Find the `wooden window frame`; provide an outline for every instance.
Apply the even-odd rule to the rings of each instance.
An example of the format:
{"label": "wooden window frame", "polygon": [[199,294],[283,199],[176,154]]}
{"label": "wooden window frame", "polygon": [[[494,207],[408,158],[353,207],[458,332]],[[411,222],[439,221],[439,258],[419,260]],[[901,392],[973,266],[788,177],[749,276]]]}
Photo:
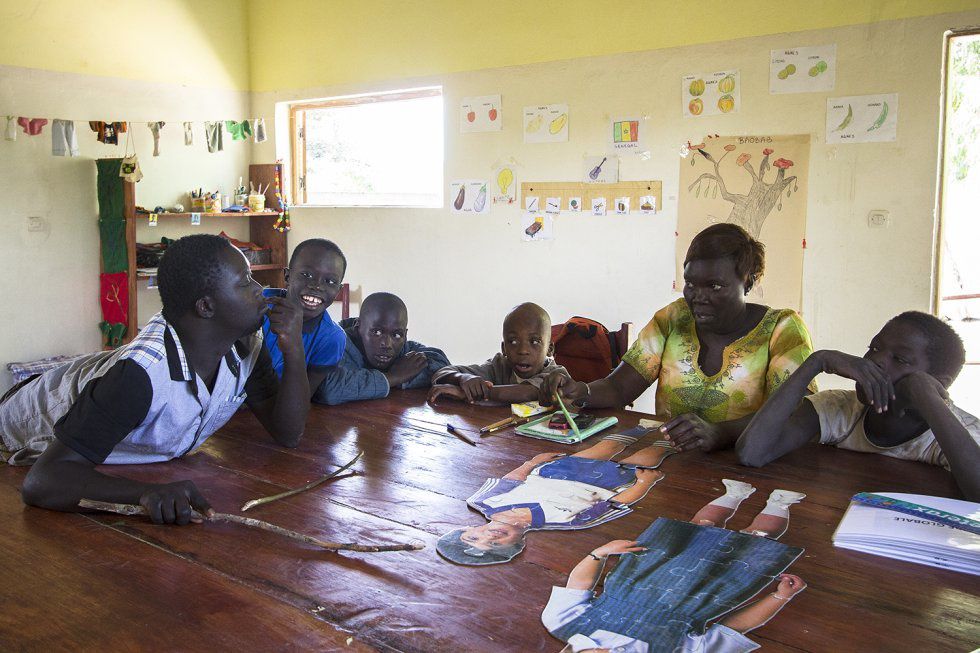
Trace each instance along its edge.
{"label": "wooden window frame", "polygon": [[440,86],[404,90],[338,97],[292,103],[289,107],[289,115],[291,170],[291,180],[292,196],[298,206],[308,205],[306,177],[306,115],[308,111],[336,107],[345,107],[432,97],[443,97],[443,90]]}

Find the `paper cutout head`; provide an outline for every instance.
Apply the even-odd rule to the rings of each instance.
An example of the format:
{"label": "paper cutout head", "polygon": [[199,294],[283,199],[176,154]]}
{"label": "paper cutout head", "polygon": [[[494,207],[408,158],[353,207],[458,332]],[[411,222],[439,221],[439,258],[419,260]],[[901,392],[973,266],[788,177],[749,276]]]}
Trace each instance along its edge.
{"label": "paper cutout head", "polygon": [[492,521],[487,524],[457,529],[443,535],[438,541],[436,547],[439,554],[449,561],[464,565],[477,566],[507,563],[524,550],[526,527]]}

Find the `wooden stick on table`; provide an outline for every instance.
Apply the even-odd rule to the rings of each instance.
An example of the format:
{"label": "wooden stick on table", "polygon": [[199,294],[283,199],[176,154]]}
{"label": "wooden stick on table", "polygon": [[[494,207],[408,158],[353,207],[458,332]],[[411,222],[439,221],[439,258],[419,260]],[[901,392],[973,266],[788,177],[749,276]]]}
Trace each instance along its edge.
{"label": "wooden stick on table", "polygon": [[[425,544],[367,545],[352,543],[339,543],[326,541],[304,534],[277,526],[257,519],[224,513],[214,513],[209,516],[192,510],[192,517],[203,521],[216,522],[229,522],[269,532],[291,539],[314,545],[330,551],[380,552],[422,550]],[[149,515],[148,511],[141,505],[114,503],[83,499],[79,500],[79,507],[126,515]]]}
{"label": "wooden stick on table", "polygon": [[341,467],[334,471],[301,487],[246,502],[241,509],[242,513],[253,507],[268,503],[300,493],[313,488],[338,475],[355,464],[363,455],[363,451],[359,451],[357,455],[350,461]]}

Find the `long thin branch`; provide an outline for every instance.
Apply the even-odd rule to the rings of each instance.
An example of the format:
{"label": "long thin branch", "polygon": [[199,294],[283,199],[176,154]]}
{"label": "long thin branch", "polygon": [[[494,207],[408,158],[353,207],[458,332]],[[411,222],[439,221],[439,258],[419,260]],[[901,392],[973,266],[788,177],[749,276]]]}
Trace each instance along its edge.
{"label": "long thin branch", "polygon": [[315,487],[335,477],[355,464],[363,455],[363,451],[359,451],[357,455],[350,461],[341,467],[334,471],[301,487],[246,502],[241,509],[242,513],[253,507],[268,503],[306,491]]}
{"label": "long thin branch", "polygon": [[715,172],[716,179],[719,185],[719,189],[724,200],[737,204],[738,196],[729,192],[728,191],[719,169],[720,161],[716,161],[710,154],[706,153],[704,155],[713,165]]}
{"label": "long thin branch", "polygon": [[[192,510],[192,517],[203,521],[216,522],[229,522],[269,532],[291,539],[314,545],[330,551],[380,552],[422,550],[425,544],[367,545],[352,543],[339,543],[321,540],[311,536],[287,529],[257,519],[224,513],[215,513],[207,515]],[[113,503],[84,499],[80,499],[78,507],[126,515],[135,515],[148,516],[148,511],[140,505]]]}

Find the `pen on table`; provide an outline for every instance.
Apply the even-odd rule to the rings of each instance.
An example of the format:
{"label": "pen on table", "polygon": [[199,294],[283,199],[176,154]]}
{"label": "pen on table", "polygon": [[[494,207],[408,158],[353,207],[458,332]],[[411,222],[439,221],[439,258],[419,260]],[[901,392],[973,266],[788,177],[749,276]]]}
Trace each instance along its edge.
{"label": "pen on table", "polygon": [[502,420],[490,424],[483,427],[479,430],[480,434],[490,433],[503,428],[511,424],[516,420],[516,416],[510,416]]}
{"label": "pen on table", "polygon": [[448,432],[456,436],[456,437],[473,446],[477,446],[477,442],[467,435],[462,432],[458,430],[451,424],[447,424],[446,428]]}

